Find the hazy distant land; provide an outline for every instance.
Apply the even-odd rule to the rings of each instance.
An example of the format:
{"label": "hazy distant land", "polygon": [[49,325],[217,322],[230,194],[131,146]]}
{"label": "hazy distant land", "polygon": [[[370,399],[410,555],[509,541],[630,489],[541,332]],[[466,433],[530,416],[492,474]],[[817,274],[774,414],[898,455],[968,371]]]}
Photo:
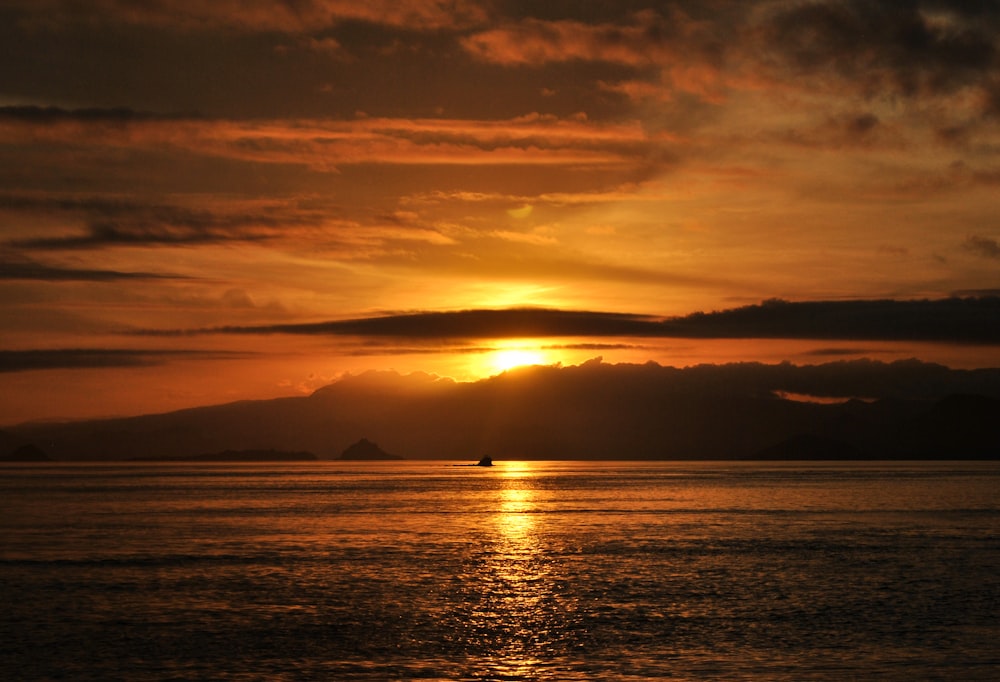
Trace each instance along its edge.
{"label": "hazy distant land", "polygon": [[[654,365],[608,365],[597,359],[579,366],[521,368],[475,383],[459,383],[429,375],[371,372],[346,378],[305,397],[241,402],[138,417],[58,423],[23,424],[0,431],[0,453],[11,453],[28,444],[55,460],[218,459],[387,458],[389,451],[400,458],[473,460],[485,455],[502,459],[1000,459],[1000,370],[957,370],[916,361],[893,362],[854,361],[805,366],[747,363],[679,369]],[[366,458],[358,441],[369,438],[379,444]]]}
{"label": "hazy distant land", "polygon": [[234,462],[290,461],[317,461],[317,456],[312,453],[301,451],[289,451],[273,449],[257,450],[227,450],[219,452],[188,455],[160,456],[137,456],[129,459],[133,461],[167,461]]}

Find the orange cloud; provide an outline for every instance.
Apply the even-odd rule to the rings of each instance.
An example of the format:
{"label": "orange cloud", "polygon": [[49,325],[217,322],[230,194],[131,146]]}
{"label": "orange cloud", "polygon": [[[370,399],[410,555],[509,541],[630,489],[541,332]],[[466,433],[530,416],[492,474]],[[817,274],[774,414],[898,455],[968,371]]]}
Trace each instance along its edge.
{"label": "orange cloud", "polygon": [[650,99],[670,101],[676,92],[684,92],[714,103],[721,103],[730,77],[723,73],[723,56],[728,48],[723,47],[707,25],[695,21],[677,9],[666,18],[652,11],[639,12],[631,16],[628,24],[588,24],[575,21],[545,21],[530,19],[470,35],[461,41],[464,48],[477,59],[498,64],[539,66],[551,62],[584,61],[619,64],[642,70],[652,67],[659,70],[659,83],[639,78],[616,83],[598,82],[598,88],[623,94],[633,100]]}
{"label": "orange cloud", "polygon": [[367,118],[354,120],[242,121],[161,118],[124,112],[80,112],[17,107],[0,110],[0,141],[16,144],[60,144],[77,147],[135,148],[153,150],[173,150],[259,162],[298,164],[329,172],[341,165],[368,163],[414,164],[470,164],[595,165],[622,164],[646,156],[649,143],[663,138],[649,137],[639,124],[598,124],[576,118],[567,120],[535,115],[497,121]]}
{"label": "orange cloud", "polygon": [[576,60],[609,62],[637,66],[660,62],[674,54],[671,44],[663,39],[659,30],[662,26],[657,15],[644,13],[637,16],[633,25],[614,25],[610,24],[592,25],[570,20],[550,21],[527,19],[518,23],[476,33],[463,39],[460,44],[472,55],[484,61],[509,65],[526,64],[535,65]]}
{"label": "orange cloud", "polygon": [[[305,239],[314,249],[324,252],[359,249],[357,253],[383,253],[387,247],[411,243],[444,246],[458,243],[446,230],[422,223],[418,214],[403,212],[354,220],[338,217],[338,210],[313,197],[282,200],[227,200],[223,198],[175,197],[169,202],[156,202],[110,195],[43,194],[39,193],[0,194],[0,214],[11,216],[30,215],[32,224],[46,217],[61,228],[56,234],[6,241],[8,247],[40,251],[91,251],[117,247],[184,247],[231,243],[281,244],[293,248]],[[172,277],[139,272],[73,267],[55,267],[22,259],[16,262],[8,258],[0,264],[12,272],[2,279],[65,281],[109,281],[121,279],[167,279]]]}
{"label": "orange cloud", "polygon": [[512,204],[518,207],[539,204],[558,207],[609,204],[621,202],[657,202],[666,200],[675,196],[677,192],[666,192],[664,188],[656,183],[626,183],[610,189],[602,190],[571,192],[540,192],[536,194],[514,194],[456,191],[448,192],[440,190],[418,193],[400,198],[401,202],[407,204],[430,204],[453,203],[494,204],[503,208]]}
{"label": "orange cloud", "polygon": [[539,246],[546,246],[558,244],[558,240],[554,237],[536,232],[527,233],[503,230],[493,232],[492,236],[508,241]]}

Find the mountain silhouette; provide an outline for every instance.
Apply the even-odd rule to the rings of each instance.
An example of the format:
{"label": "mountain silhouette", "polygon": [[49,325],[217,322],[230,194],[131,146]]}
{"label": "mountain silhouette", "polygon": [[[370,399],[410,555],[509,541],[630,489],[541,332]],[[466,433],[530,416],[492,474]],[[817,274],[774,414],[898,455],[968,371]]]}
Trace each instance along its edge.
{"label": "mountain silhouette", "polygon": [[336,458],[369,434],[377,434],[385,452],[405,452],[410,459],[584,459],[745,459],[763,456],[768,449],[804,433],[843,444],[834,452],[814,440],[814,450],[793,441],[804,459],[844,455],[853,448],[859,458],[978,458],[998,456],[1000,370],[957,370],[915,361],[884,363],[869,361],[836,362],[813,366],[749,363],[673,368],[654,364],[604,364],[599,358],[577,366],[524,367],[476,382],[462,383],[425,374],[399,375],[393,372],[372,372],[346,377],[305,397],[240,402],[127,418],[22,425],[6,428],[7,440],[34,443],[59,460],[110,460],[188,456],[208,452],[263,450],[311,452],[324,459]]}
{"label": "mountain silhouette", "polygon": [[901,439],[906,450],[915,458],[933,458],[939,453],[950,453],[973,459],[995,459],[1000,457],[1000,400],[979,395],[949,395],[917,418],[905,424]]}
{"label": "mountain silhouette", "polygon": [[366,438],[362,438],[345,449],[341,454],[339,459],[344,460],[369,461],[388,460],[396,460],[403,459],[402,457],[385,452],[376,444],[370,441]]}

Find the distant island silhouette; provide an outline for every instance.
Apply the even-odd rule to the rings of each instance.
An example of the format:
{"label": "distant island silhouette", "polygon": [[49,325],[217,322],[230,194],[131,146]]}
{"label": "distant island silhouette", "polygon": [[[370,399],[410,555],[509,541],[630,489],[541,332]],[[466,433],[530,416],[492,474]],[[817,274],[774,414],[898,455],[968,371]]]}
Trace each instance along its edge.
{"label": "distant island silhouette", "polygon": [[15,448],[9,452],[0,457],[0,461],[7,462],[19,462],[23,463],[40,462],[50,462],[54,460],[45,452],[33,444],[26,444]]}
{"label": "distant island silhouette", "polygon": [[401,460],[403,457],[385,452],[375,443],[366,438],[362,438],[348,447],[343,451],[338,459],[343,460],[362,461]]}

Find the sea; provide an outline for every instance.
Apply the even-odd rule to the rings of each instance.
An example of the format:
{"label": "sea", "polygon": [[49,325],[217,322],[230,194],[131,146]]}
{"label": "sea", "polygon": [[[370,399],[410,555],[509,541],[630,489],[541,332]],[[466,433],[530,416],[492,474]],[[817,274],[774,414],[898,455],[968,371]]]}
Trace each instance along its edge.
{"label": "sea", "polygon": [[11,464],[0,466],[0,672],[8,680],[923,680],[1000,680],[1000,462],[498,462],[490,468],[439,461],[406,462]]}

